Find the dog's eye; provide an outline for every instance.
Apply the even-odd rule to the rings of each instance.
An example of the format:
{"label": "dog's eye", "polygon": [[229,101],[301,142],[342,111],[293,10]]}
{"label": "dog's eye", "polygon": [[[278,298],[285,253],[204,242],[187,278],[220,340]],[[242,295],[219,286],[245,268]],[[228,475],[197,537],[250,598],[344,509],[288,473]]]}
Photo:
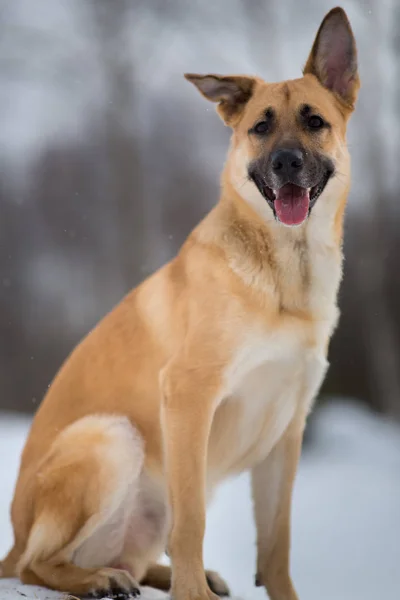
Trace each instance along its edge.
{"label": "dog's eye", "polygon": [[324,127],[325,123],[322,118],[317,115],[313,115],[308,118],[307,123],[310,128],[315,130],[316,129],[320,129]]}
{"label": "dog's eye", "polygon": [[269,128],[269,123],[266,121],[262,121],[260,122],[254,126],[254,129],[253,129],[256,134],[264,134],[268,132]]}

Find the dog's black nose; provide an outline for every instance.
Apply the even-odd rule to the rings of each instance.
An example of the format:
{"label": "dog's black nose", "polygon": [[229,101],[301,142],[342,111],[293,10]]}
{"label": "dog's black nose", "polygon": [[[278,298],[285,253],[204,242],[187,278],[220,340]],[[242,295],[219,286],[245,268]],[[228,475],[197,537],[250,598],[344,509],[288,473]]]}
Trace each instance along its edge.
{"label": "dog's black nose", "polygon": [[298,149],[278,149],[271,154],[271,163],[273,171],[278,175],[281,175],[289,178],[297,173],[304,166],[304,158],[302,150]]}

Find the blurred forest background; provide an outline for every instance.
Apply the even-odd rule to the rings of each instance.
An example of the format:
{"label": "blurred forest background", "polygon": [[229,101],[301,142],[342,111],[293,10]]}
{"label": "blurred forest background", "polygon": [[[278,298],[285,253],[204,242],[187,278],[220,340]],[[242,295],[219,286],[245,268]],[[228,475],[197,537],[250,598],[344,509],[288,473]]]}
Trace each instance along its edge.
{"label": "blurred forest background", "polygon": [[[209,104],[181,77],[185,71],[259,74],[269,81],[299,76],[322,17],[333,5],[331,0],[103,0],[0,0],[0,409],[33,412],[61,363],[81,337],[130,289],[175,253],[190,230],[217,200],[220,174],[230,135]],[[342,317],[330,351],[331,368],[323,393],[358,398],[393,419],[400,418],[400,278],[397,266],[400,254],[400,205],[398,176],[400,148],[400,3],[396,0],[343,0],[358,41],[362,89],[349,137],[353,163],[353,183],[347,216],[345,247],[345,274],[340,301]]]}

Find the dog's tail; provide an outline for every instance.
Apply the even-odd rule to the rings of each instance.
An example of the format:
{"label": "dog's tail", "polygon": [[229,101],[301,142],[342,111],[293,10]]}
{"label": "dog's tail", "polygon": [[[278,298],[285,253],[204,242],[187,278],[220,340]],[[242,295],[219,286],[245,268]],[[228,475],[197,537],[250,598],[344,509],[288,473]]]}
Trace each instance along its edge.
{"label": "dog's tail", "polygon": [[14,546],[8,554],[0,563],[0,578],[11,578],[16,577],[16,568],[19,558],[19,554]]}

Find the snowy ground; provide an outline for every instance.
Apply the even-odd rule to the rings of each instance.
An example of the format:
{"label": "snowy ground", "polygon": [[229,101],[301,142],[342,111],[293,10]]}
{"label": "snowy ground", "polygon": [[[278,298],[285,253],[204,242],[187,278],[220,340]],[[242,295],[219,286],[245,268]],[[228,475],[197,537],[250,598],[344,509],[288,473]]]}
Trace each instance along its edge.
{"label": "snowy ground", "polygon": [[[315,446],[305,453],[297,480],[293,511],[293,575],[301,600],[375,600],[400,598],[400,430],[392,424],[381,421],[355,406],[336,405],[324,409],[317,425]],[[253,587],[255,556],[254,541],[255,535],[252,521],[248,479],[244,476],[222,487],[209,513],[205,549],[206,565],[219,571],[228,581],[236,597],[256,600],[265,598],[264,592]],[[0,556],[6,552],[11,542],[11,530],[8,513],[20,452],[29,422],[21,418],[0,417],[0,472],[1,476],[0,509]],[[58,594],[36,588],[27,588],[9,580],[0,581],[0,600],[23,599],[49,600],[63,598]],[[146,600],[164,598],[162,594],[147,590],[143,595]]]}

